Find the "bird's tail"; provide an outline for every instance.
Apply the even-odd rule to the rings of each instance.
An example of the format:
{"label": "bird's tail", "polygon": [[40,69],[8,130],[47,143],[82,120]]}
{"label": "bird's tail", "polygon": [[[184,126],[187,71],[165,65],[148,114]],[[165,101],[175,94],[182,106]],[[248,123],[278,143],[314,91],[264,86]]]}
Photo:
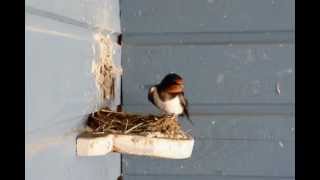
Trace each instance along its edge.
{"label": "bird's tail", "polygon": [[185,107],[184,112],[184,113],[187,119],[191,124],[192,125],[194,125],[193,121],[190,119],[190,116],[188,111]]}

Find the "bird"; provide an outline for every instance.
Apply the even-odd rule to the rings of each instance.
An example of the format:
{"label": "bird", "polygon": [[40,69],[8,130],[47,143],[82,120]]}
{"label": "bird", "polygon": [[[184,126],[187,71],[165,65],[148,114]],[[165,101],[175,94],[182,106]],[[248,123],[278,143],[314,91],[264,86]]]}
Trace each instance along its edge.
{"label": "bird", "polygon": [[188,101],[184,94],[184,82],[183,78],[179,75],[175,73],[169,73],[161,80],[159,84],[152,85],[149,89],[148,92],[148,100],[155,106],[167,115],[172,115],[182,117],[187,117],[187,118],[192,125],[194,124],[190,117],[188,109]]}

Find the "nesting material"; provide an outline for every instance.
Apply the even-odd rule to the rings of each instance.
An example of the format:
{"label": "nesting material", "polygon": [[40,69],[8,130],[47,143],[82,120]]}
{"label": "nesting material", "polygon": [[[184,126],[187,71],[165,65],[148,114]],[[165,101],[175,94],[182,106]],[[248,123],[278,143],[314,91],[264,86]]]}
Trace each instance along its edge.
{"label": "nesting material", "polygon": [[[109,36],[104,35],[101,33],[97,33],[94,37],[97,43],[98,47],[98,56],[92,63],[92,73],[94,74],[96,81],[96,85],[103,100],[107,99],[108,100],[114,99],[115,93],[115,82],[116,78],[122,75],[122,68],[118,67],[113,63],[112,59],[114,48],[114,44]],[[94,55],[96,52],[96,50],[93,45],[94,51]]]}
{"label": "nesting material", "polygon": [[119,134],[125,134],[138,135],[150,137],[161,137],[179,139],[188,139],[188,137],[183,131],[175,116],[168,116],[142,115],[123,112],[115,112],[106,108],[101,110],[90,115],[88,119],[88,125],[92,130],[92,134],[110,133]]}
{"label": "nesting material", "polygon": [[99,111],[94,113],[89,116],[87,124],[90,129],[79,137],[77,140],[77,149],[78,155],[83,156],[104,155],[110,152],[118,152],[139,155],[151,156],[176,159],[183,159],[191,156],[194,142],[193,138],[188,134],[183,131],[175,116],[166,116],[144,115],[121,112],[114,112],[107,108],[104,108]]}

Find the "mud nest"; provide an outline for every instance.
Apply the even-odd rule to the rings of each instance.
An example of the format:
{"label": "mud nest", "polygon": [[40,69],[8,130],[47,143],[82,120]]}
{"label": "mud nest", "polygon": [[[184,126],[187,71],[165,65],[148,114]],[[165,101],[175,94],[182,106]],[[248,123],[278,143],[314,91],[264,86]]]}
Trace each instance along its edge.
{"label": "mud nest", "polygon": [[133,135],[138,135],[150,137],[166,138],[183,139],[189,139],[188,135],[182,129],[175,116],[169,116],[165,115],[161,116],[151,115],[146,115],[136,114],[124,112],[116,112],[111,110],[107,108],[103,108],[103,109],[91,114],[88,118],[87,124],[93,134],[103,134],[105,133]]}

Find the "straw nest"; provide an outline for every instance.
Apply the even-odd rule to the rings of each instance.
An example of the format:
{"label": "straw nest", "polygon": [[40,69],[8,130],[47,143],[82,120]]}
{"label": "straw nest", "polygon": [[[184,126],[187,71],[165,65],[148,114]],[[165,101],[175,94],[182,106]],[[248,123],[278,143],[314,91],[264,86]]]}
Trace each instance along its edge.
{"label": "straw nest", "polygon": [[92,114],[88,117],[87,124],[92,134],[106,134],[110,133],[115,134],[140,135],[141,136],[163,138],[184,139],[188,139],[187,133],[183,132],[183,131],[175,116],[171,116],[165,115],[161,116],[151,115],[143,115],[124,112],[117,112],[113,111],[108,108],[104,108]]}

